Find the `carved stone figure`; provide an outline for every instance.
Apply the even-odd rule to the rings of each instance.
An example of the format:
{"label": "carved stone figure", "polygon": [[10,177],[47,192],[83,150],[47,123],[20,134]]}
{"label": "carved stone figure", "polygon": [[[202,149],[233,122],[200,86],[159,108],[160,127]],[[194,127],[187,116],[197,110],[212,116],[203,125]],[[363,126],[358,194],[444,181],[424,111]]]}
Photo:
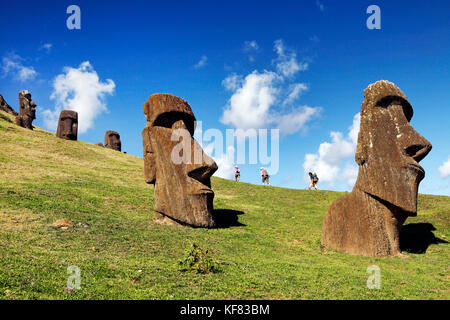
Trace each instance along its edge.
{"label": "carved stone figure", "polygon": [[23,90],[19,92],[19,96],[20,114],[16,118],[16,124],[20,126],[28,129],[33,130],[32,122],[36,119],[35,112],[36,114],[36,103],[31,100],[31,93],[27,90]]}
{"label": "carved stone figure", "polygon": [[76,111],[68,110],[63,110],[60,115],[58,126],[56,134],[57,137],[69,140],[77,140],[78,126],[78,114]]}
{"label": "carved stone figure", "polygon": [[370,85],[364,92],[364,100],[361,106],[361,122],[355,159],[359,167],[358,177],[355,186],[350,194],[333,202],[329,208],[324,220],[322,235],[322,244],[330,248],[355,254],[369,256],[384,256],[401,255],[399,234],[402,225],[408,216],[416,216],[418,185],[425,175],[424,169],[418,164],[431,150],[432,145],[409,125],[414,111],[403,92],[393,83],[383,80]]}
{"label": "carved stone figure", "polygon": [[115,132],[117,131],[108,130],[105,135],[105,140],[104,147],[112,149],[117,151],[121,151],[121,142],[119,133]]}
{"label": "carved stone figure", "polygon": [[0,110],[4,111],[14,116],[18,116],[18,114],[12,107],[8,105],[1,94],[0,95]]}
{"label": "carved stone figure", "polygon": [[163,223],[187,225],[194,227],[216,227],[216,222],[213,215],[213,203],[214,193],[211,188],[210,178],[218,168],[214,160],[206,155],[199,144],[193,139],[195,120],[194,115],[189,105],[185,100],[169,94],[153,94],[143,106],[147,121],[147,125],[142,132],[143,140],[145,182],[155,185],[155,220]]}
{"label": "carved stone figure", "polygon": [[103,147],[103,143],[99,142],[94,145],[98,146]]}

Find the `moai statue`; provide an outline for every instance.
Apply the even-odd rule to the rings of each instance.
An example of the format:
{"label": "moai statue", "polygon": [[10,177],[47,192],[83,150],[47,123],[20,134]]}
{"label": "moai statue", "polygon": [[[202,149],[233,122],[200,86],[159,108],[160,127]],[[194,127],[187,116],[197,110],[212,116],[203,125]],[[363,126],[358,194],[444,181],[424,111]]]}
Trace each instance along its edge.
{"label": "moai statue", "polygon": [[103,143],[99,142],[94,145],[98,146],[103,147]]}
{"label": "moai statue", "polygon": [[337,250],[365,256],[390,256],[401,255],[399,234],[402,225],[409,216],[417,216],[417,203],[418,185],[425,175],[424,169],[418,164],[431,150],[432,145],[409,125],[413,114],[413,109],[403,92],[393,83],[383,80],[370,85],[364,92],[364,100],[361,106],[361,122],[355,159],[359,167],[358,177],[355,186],[350,194],[333,202],[327,212],[324,220],[322,234],[322,245]]}
{"label": "moai statue", "polygon": [[18,114],[12,107],[8,105],[1,94],[0,95],[0,110],[1,110],[10,114],[14,116],[18,116]]}
{"label": "moai statue", "polygon": [[69,140],[77,140],[78,124],[78,114],[76,111],[68,110],[63,110],[60,115],[58,126],[56,134],[57,137]]}
{"label": "moai statue", "polygon": [[105,135],[105,140],[104,147],[112,149],[120,152],[121,150],[121,142],[119,133],[116,132],[111,130],[108,130]]}
{"label": "moai statue", "polygon": [[152,94],[143,106],[147,121],[147,125],[142,132],[144,156],[144,173],[146,182],[155,185],[155,221],[163,223],[185,225],[193,227],[216,227],[216,222],[213,215],[213,203],[214,193],[211,188],[210,178],[218,168],[214,160],[205,154],[200,146],[193,138],[195,122],[195,117],[188,103],[182,99],[169,94]]}
{"label": "moai statue", "polygon": [[27,90],[23,90],[19,92],[19,96],[20,114],[16,118],[16,124],[20,126],[28,129],[33,130],[32,122],[36,119],[35,112],[36,114],[36,103],[31,100],[31,93]]}

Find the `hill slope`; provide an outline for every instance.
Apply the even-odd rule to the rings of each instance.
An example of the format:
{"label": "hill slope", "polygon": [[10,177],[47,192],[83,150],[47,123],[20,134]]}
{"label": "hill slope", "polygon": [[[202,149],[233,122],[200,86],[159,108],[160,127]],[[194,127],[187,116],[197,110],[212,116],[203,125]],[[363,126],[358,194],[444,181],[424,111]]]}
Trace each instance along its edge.
{"label": "hill slope", "polygon": [[[0,111],[0,298],[5,299],[373,299],[449,299],[449,245],[444,241],[450,237],[449,221],[450,197],[420,195],[418,217],[407,219],[406,231],[422,241],[404,244],[411,251],[427,250],[425,254],[408,253],[408,258],[374,258],[360,257],[325,249],[320,244],[322,220],[330,202],[343,195],[337,192],[297,190],[259,186],[213,178],[212,184],[216,194],[214,207],[224,213],[238,213],[239,224],[227,228],[211,230],[159,225],[152,222],[153,187],[143,183],[143,159],[79,141],[58,140],[53,134],[37,128],[32,132],[8,122],[12,117]],[[209,250],[221,272],[204,274],[180,271],[177,264],[192,243]],[[77,265],[81,271],[81,290],[66,293],[67,267]],[[381,268],[381,290],[369,290],[365,284],[369,275],[366,270],[371,264]],[[50,226],[58,219],[71,219],[75,227],[64,230]]]}

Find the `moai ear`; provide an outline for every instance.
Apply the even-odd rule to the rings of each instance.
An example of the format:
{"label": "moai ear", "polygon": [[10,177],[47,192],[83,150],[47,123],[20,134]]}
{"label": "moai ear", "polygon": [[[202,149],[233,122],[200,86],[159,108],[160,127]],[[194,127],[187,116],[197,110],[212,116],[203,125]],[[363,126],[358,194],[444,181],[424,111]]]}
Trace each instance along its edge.
{"label": "moai ear", "polygon": [[155,156],[153,152],[151,144],[151,140],[150,127],[145,127],[143,131],[142,130],[143,144],[144,167],[144,174],[146,183],[151,184],[155,184],[156,180],[156,165]]}

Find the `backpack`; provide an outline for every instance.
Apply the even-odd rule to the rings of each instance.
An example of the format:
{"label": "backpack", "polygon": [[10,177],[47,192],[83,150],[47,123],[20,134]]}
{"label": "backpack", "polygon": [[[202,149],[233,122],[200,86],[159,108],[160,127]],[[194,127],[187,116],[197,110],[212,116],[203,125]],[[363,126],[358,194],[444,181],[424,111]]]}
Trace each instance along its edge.
{"label": "backpack", "polygon": [[313,182],[317,183],[319,180],[320,179],[316,176],[318,175],[314,173],[313,176]]}

